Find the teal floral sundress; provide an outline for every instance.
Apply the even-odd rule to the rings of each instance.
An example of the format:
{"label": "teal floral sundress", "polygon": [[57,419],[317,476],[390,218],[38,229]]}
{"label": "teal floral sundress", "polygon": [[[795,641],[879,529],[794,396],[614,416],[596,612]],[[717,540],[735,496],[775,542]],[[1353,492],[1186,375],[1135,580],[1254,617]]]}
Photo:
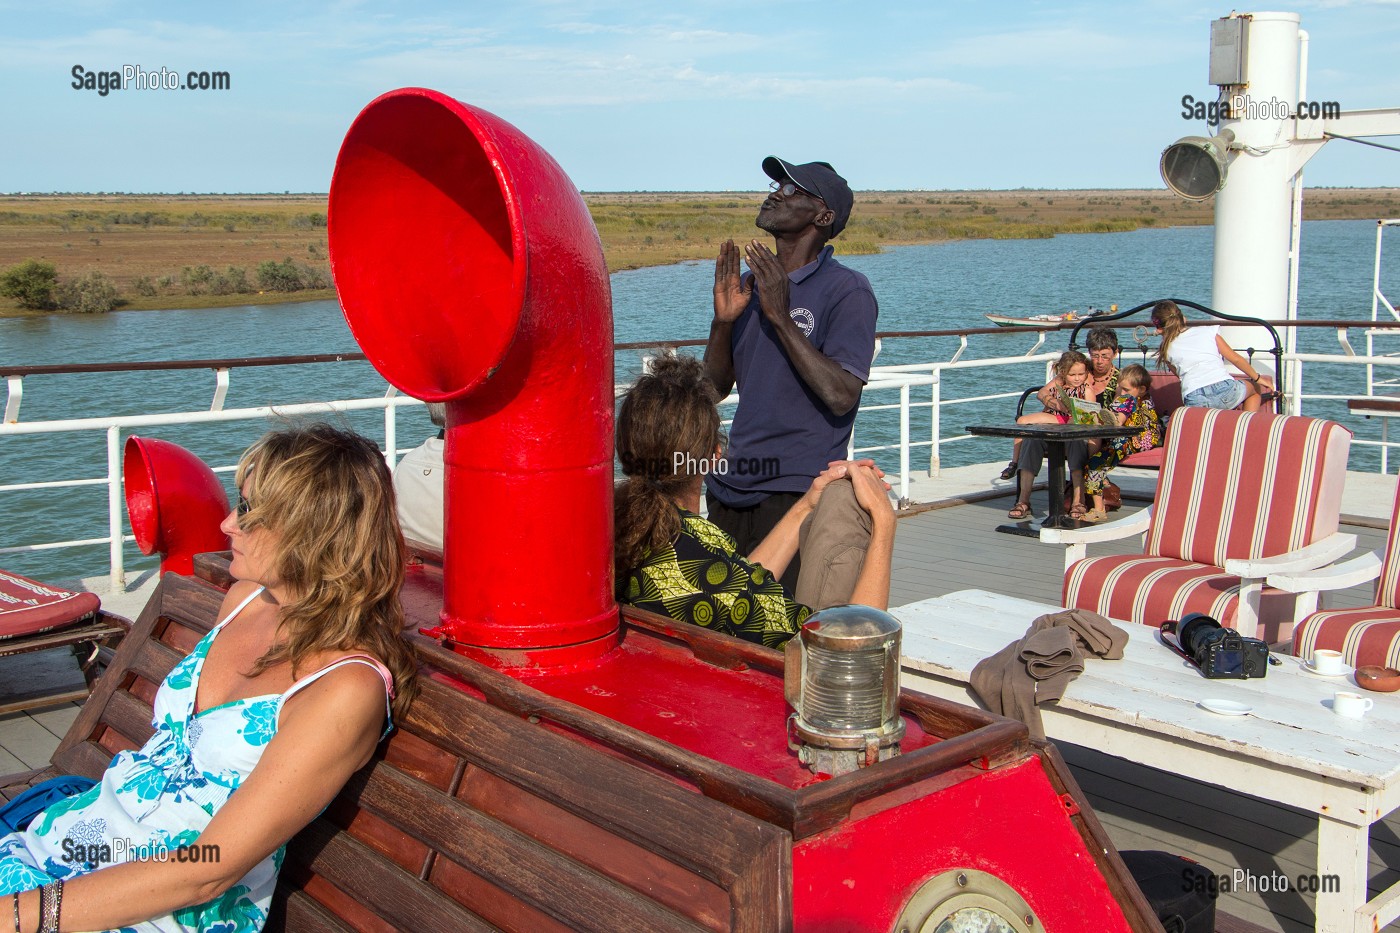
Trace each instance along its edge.
{"label": "teal floral sundress", "polygon": [[[244,600],[197,644],[192,652],[172,669],[157,692],[153,705],[154,733],[140,750],[118,752],[99,783],[88,791],[56,803],[35,818],[27,830],[0,837],[0,896],[83,874],[109,863],[160,856],[195,842],[214,815],[252,771],[276,731],[282,705],[292,694],[344,663],[369,663],[381,672],[388,690],[392,683],[386,668],[366,656],[342,659],[297,682],[285,693],[236,700],[195,713],[196,694],[203,663],[218,632],[262,592],[261,588]],[[228,891],[213,900],[122,929],[122,933],[243,933],[262,930],[285,851],[285,845],[261,862]]]}

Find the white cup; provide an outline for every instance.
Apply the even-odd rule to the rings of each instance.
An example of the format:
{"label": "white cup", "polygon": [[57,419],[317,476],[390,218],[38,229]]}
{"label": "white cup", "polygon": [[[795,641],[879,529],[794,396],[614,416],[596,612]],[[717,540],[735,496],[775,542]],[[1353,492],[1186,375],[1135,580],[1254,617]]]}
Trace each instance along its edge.
{"label": "white cup", "polygon": [[1372,699],[1353,692],[1339,691],[1334,694],[1332,709],[1334,713],[1346,717],[1359,719],[1373,707],[1374,703]]}
{"label": "white cup", "polygon": [[1328,649],[1318,649],[1313,652],[1310,661],[1310,665],[1314,672],[1324,675],[1335,675],[1343,673],[1345,669],[1342,652]]}

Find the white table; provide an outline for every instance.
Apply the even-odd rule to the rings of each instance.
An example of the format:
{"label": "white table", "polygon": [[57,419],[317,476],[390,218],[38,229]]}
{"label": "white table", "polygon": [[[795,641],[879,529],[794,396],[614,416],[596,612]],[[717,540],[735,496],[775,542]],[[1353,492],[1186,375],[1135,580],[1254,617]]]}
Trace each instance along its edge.
{"label": "white table", "polygon": [[[1319,816],[1317,874],[1340,876],[1340,890],[1316,895],[1316,931],[1359,933],[1381,927],[1400,915],[1400,883],[1366,901],[1369,827],[1400,806],[1400,696],[1361,692],[1377,701],[1363,720],[1349,720],[1330,712],[1331,697],[1337,689],[1357,689],[1349,679],[1319,677],[1301,670],[1298,660],[1287,656],[1261,680],[1209,680],[1159,642],[1154,629],[1131,623],[1118,623],[1131,635],[1122,662],[1090,661],[1059,703],[1040,707],[1047,736],[1289,805]],[[974,589],[892,609],[903,624],[903,685],[912,689],[966,703],[976,703],[967,685],[973,665],[1023,636],[1033,618],[1059,608]],[[1196,705],[1204,698],[1240,701],[1254,707],[1252,716],[1217,716]]]}

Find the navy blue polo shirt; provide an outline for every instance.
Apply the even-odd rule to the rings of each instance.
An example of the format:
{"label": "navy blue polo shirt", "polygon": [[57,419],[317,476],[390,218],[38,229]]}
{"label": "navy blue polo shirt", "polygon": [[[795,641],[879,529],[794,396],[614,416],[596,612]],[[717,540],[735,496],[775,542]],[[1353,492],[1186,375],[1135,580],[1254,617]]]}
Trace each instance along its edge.
{"label": "navy blue polo shirt", "polygon": [[[806,492],[813,478],[833,460],[845,459],[856,409],[837,417],[803,381],[782,348],[771,324],[763,317],[756,290],[731,331],[735,378],[740,398],[730,432],[730,446],[723,466],[706,476],[709,492],[725,504],[739,509],[757,504],[764,496],[777,492]],[[825,247],[816,260],[790,273],[790,316],[817,349],[863,382],[869,379],[878,307],[867,277],[836,262],[831,245]]]}

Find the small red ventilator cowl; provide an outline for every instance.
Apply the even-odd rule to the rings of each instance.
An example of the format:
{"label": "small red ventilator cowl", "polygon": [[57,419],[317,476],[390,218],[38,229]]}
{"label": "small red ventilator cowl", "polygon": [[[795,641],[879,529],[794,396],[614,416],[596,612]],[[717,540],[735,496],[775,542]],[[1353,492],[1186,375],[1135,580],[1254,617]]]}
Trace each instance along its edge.
{"label": "small red ventilator cowl", "polygon": [[129,436],[125,444],[123,462],[125,494],[130,522],[138,546],[144,554],[161,553],[161,573],[170,571],[189,576],[193,571],[193,556],[198,553],[227,550],[230,546],[228,538],[218,527],[231,510],[223,486],[215,474],[200,458],[179,445],[158,439]]}
{"label": "small red ventilator cowl", "polygon": [[613,339],[609,284],[598,234],[576,187],[548,154],[511,124],[435,91],[411,87],[386,93],[369,104],[351,125],[338,156],[329,199],[329,244],[332,269],[345,318],[367,357],[388,381],[414,397],[447,403],[444,609],[439,634],[467,654],[501,667],[551,669],[599,658],[617,643],[618,616],[612,586]]}

